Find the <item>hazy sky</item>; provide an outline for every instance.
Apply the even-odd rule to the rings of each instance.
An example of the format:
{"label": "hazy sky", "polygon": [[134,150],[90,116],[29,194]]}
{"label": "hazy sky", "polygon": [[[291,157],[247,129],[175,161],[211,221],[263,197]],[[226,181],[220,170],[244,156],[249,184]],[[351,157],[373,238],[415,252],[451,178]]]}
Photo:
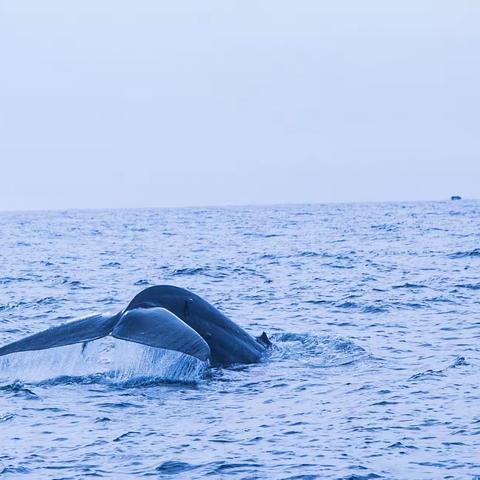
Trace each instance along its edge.
{"label": "hazy sky", "polygon": [[442,199],[458,193],[466,197],[480,197],[480,2],[476,0],[326,1],[134,0],[0,0],[0,210],[41,208],[166,206],[303,202]]}

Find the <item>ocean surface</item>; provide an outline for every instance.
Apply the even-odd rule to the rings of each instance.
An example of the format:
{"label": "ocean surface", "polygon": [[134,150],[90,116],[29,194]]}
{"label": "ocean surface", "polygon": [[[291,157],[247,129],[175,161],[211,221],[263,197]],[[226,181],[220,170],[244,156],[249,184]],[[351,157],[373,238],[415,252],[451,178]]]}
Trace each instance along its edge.
{"label": "ocean surface", "polygon": [[303,205],[289,206],[0,213],[0,345],[57,324],[96,312],[119,311],[141,290],[153,284],[172,284],[190,289],[212,303],[255,336],[266,330],[275,345],[263,363],[217,370],[181,355],[112,339],[91,342],[83,352],[81,345],[7,356],[0,359],[0,478],[62,479],[109,478],[354,479],[480,479],[480,201],[458,202]]}

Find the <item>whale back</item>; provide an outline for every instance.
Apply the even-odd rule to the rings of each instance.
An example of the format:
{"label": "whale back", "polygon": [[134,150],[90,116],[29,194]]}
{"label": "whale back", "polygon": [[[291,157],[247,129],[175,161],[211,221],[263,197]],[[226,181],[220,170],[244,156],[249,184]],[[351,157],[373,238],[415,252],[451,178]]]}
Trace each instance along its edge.
{"label": "whale back", "polygon": [[208,302],[186,289],[168,285],[161,285],[147,288],[135,296],[125,310],[125,312],[139,308],[150,308],[161,307],[168,310],[178,317],[201,336],[208,344],[211,354],[211,364],[216,365],[228,365],[238,363],[255,363],[261,360],[266,347]]}

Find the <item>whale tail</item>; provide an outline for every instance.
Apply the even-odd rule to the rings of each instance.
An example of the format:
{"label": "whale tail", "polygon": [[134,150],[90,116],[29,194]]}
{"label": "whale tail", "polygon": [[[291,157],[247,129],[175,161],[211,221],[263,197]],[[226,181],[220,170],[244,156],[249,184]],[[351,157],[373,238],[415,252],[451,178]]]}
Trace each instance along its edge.
{"label": "whale tail", "polygon": [[178,287],[164,285],[149,287],[135,296],[126,309],[114,315],[95,315],[58,326],[17,341],[0,348],[0,356],[24,351],[41,350],[92,341],[110,335],[116,338],[149,346],[184,353],[204,361],[209,359],[213,365],[224,365],[256,363],[262,360],[264,351],[273,344],[264,332],[256,339],[206,301],[189,291]]}

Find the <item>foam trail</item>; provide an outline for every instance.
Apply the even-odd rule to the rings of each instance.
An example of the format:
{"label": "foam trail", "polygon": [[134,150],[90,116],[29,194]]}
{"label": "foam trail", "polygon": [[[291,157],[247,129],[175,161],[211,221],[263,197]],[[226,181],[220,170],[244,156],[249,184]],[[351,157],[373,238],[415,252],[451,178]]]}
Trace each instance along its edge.
{"label": "foam trail", "polygon": [[148,378],[162,381],[177,382],[196,382],[201,378],[208,364],[188,355],[181,353],[147,346],[110,337],[106,337],[86,344],[77,344],[37,351],[30,351],[14,353],[0,358],[0,379],[10,380],[17,380],[29,383],[34,383],[61,377],[86,377],[100,374],[106,380],[116,383]]}

